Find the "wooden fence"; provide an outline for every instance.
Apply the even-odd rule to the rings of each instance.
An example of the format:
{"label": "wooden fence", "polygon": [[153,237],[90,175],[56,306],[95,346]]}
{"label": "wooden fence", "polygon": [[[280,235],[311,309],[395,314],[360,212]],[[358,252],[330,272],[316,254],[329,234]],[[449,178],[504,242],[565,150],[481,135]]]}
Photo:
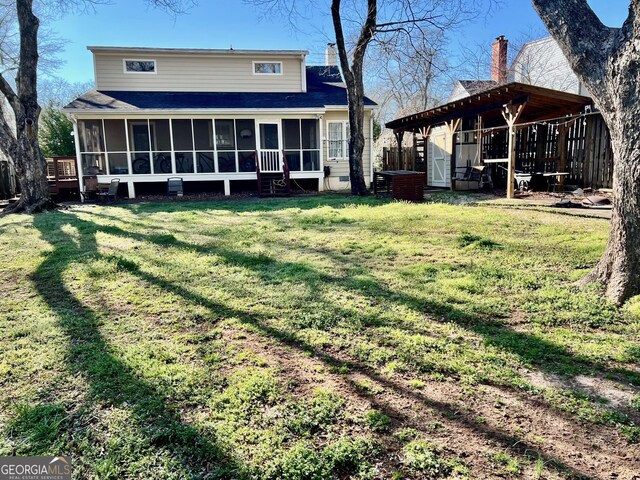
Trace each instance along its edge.
{"label": "wooden fence", "polygon": [[402,158],[400,160],[398,148],[392,148],[384,147],[382,157],[382,170],[406,170],[426,172],[426,165],[424,151],[426,142],[420,137],[415,137],[413,146],[403,148]]}
{"label": "wooden fence", "polygon": [[0,159],[0,199],[6,199],[14,197],[16,193],[16,183],[15,174],[12,166],[7,160]]}

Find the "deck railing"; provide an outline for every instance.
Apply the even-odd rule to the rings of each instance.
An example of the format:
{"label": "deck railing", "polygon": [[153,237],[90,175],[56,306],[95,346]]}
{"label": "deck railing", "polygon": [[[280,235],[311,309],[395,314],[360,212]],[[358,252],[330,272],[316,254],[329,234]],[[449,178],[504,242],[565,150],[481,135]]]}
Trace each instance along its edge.
{"label": "deck railing", "polygon": [[260,171],[265,173],[272,172],[282,172],[282,163],[280,154],[279,150],[261,150],[259,155],[260,161]]}

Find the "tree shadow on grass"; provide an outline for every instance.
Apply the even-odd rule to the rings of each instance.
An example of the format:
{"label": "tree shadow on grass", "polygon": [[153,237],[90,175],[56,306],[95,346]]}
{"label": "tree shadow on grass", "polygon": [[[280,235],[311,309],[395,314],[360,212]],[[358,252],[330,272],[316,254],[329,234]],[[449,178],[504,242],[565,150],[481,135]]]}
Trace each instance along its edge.
{"label": "tree shadow on grass", "polygon": [[[172,408],[168,399],[162,393],[139,377],[117,355],[99,328],[101,321],[93,311],[78,300],[74,294],[66,287],[63,276],[66,269],[73,263],[92,255],[99,256],[95,235],[100,229],[94,224],[80,221],[74,215],[58,214],[34,215],[34,225],[54,248],[49,252],[32,277],[37,292],[57,317],[59,325],[67,337],[69,348],[67,356],[68,367],[72,372],[82,375],[89,385],[88,397],[102,407],[115,406],[129,411],[137,435],[142,438],[143,449],[168,451],[171,457],[190,478],[229,478],[240,471],[240,466],[218,444],[203,436],[192,426],[181,420],[179,413]],[[62,229],[66,223],[80,228],[79,243]]]}
{"label": "tree shadow on grass", "polygon": [[[35,276],[39,292],[60,316],[62,324],[71,340],[85,347],[96,343],[97,359],[90,352],[82,351],[76,363],[81,371],[91,380],[95,396],[109,402],[120,403],[139,398],[140,391],[151,397],[159,410],[149,423],[156,426],[168,424],[173,427],[186,428],[165,406],[166,399],[138,379],[110,353],[108,345],[99,332],[94,314],[86,309],[62,284],[62,272],[71,260],[67,256],[88,251],[97,254],[95,235],[100,232],[161,246],[169,246],[203,254],[220,256],[228,262],[249,269],[266,283],[276,283],[280,280],[287,280],[285,272],[293,270],[313,291],[326,281],[361,293],[373,299],[378,297],[391,298],[410,307],[447,314],[451,320],[483,336],[486,342],[496,342],[497,347],[516,354],[542,369],[548,368],[548,363],[540,362],[539,351],[546,352],[546,360],[560,363],[579,362],[586,368],[604,370],[602,366],[575,355],[559,346],[526,333],[513,331],[507,326],[476,317],[447,304],[430,302],[397,293],[371,281],[360,287],[347,279],[322,273],[305,264],[296,262],[283,262],[270,258],[264,258],[221,247],[196,245],[178,240],[172,235],[155,236],[128,232],[114,226],[101,226],[89,221],[70,216],[67,222],[59,222],[54,228],[57,235],[62,235],[64,243],[73,245],[72,238],[65,238],[59,223],[69,223],[77,228],[82,238],[79,247],[70,252],[58,247],[47,258]],[[207,308],[215,318],[223,317],[234,318],[250,326],[265,337],[275,339],[297,350],[312,353],[328,365],[344,365],[345,361],[298,338],[290,332],[274,327],[267,317],[241,311],[213,301],[172,282],[145,271],[130,259],[113,255],[105,258],[114,262],[122,269],[148,283],[183,298],[189,302]],[[352,369],[397,392],[423,402],[471,430],[498,442],[504,449],[540,458],[581,478],[590,478],[584,473],[570,468],[557,456],[477,421],[471,414],[461,414],[456,405],[431,399],[427,395],[409,390],[398,383],[380,376],[369,366],[349,359],[347,363]],[[185,453],[186,443],[178,439],[171,439],[172,449],[182,453],[185,463],[194,462],[191,452]],[[133,410],[142,425],[148,421],[143,398],[134,402]],[[38,227],[46,238],[51,226],[42,221]],[[81,321],[75,321],[66,315],[70,312],[80,312]],[[405,413],[389,412],[394,418],[406,418]],[[152,431],[145,435],[151,439],[156,438]],[[110,367],[105,369],[98,366],[104,363]],[[61,243],[57,238],[52,244]],[[190,432],[197,437],[197,432]]]}

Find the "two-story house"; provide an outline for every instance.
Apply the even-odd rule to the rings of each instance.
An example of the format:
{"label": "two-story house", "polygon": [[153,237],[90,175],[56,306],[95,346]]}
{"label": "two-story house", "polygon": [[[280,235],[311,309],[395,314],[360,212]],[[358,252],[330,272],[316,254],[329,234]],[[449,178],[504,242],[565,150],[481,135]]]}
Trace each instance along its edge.
{"label": "two-story house", "polygon": [[[257,184],[257,171],[276,173],[288,168],[291,181],[307,189],[343,189],[349,187],[347,93],[331,45],[326,52],[327,66],[307,66],[306,59],[308,52],[299,50],[241,50],[87,47],[93,54],[96,88],[71,102],[65,109],[74,122],[79,175],[96,175],[101,183],[118,177],[127,187],[129,197],[163,188],[171,177],[182,177],[186,187],[217,187],[227,195],[238,189]],[[365,133],[364,170],[369,183],[372,175],[372,113],[375,103],[367,98],[365,102]]]}

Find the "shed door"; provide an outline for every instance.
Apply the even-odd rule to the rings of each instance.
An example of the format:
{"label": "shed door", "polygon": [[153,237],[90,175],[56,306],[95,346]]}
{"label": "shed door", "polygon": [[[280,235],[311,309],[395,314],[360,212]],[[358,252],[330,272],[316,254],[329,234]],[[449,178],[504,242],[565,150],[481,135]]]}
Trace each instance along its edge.
{"label": "shed door", "polygon": [[446,150],[446,133],[431,135],[430,140],[431,151],[430,160],[432,164],[432,172],[431,185],[444,187],[447,186],[447,174],[446,176],[449,160],[449,156]]}

